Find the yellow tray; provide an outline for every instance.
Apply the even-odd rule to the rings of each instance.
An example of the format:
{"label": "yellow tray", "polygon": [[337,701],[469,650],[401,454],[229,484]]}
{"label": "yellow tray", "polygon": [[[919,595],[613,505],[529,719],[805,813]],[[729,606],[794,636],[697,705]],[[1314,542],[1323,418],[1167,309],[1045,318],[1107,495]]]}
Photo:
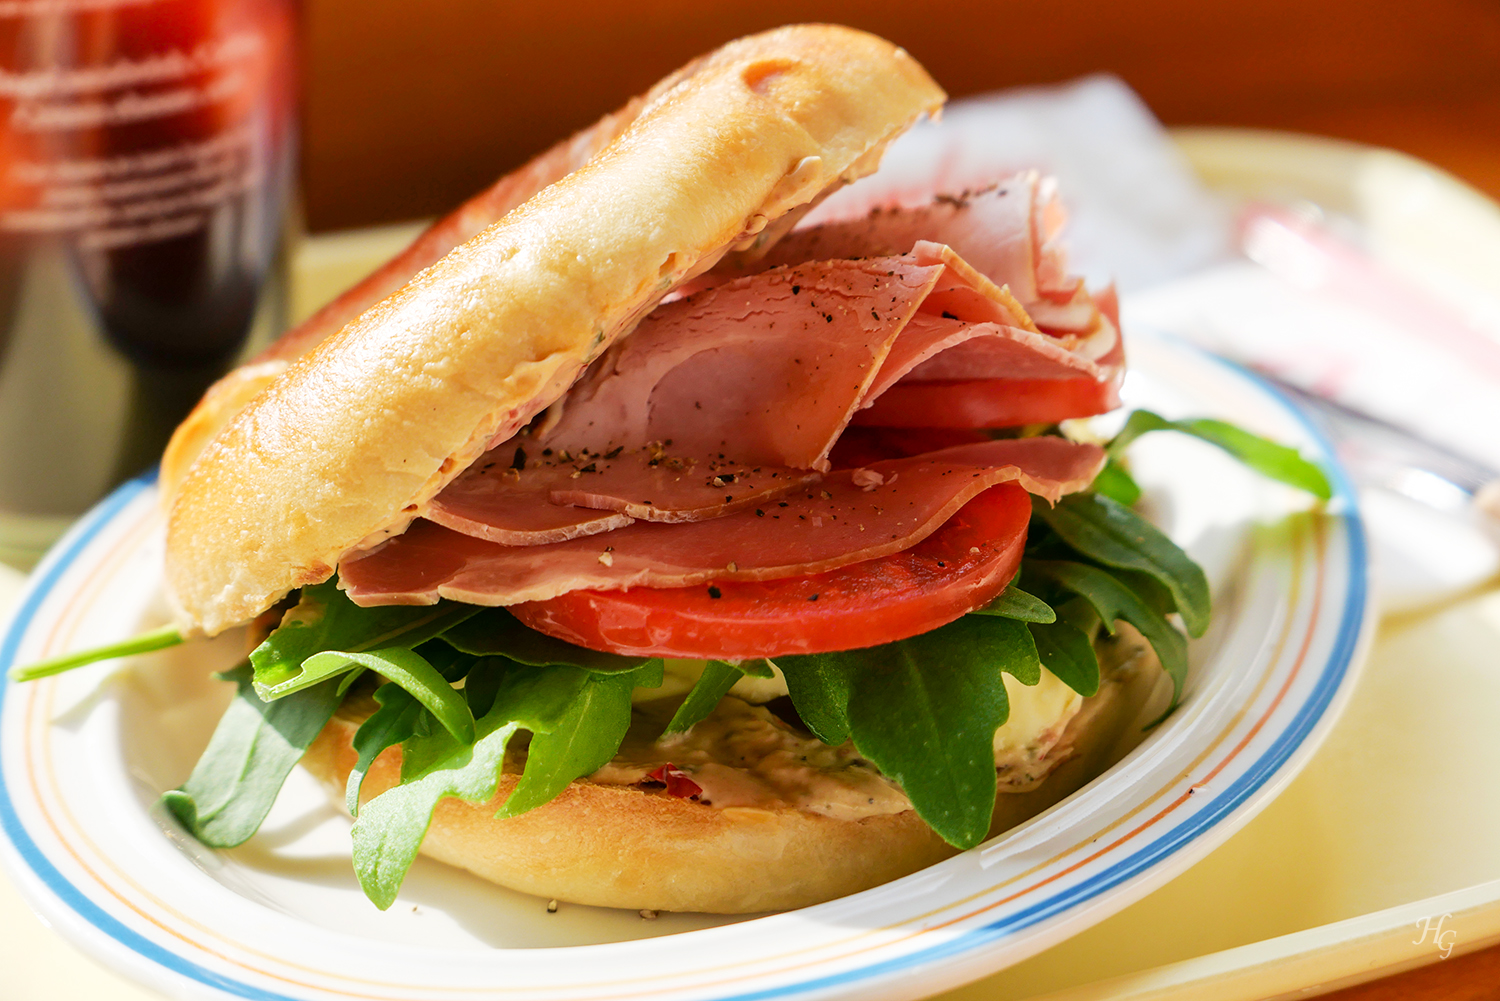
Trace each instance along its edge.
{"label": "yellow tray", "polygon": [[[1181,877],[1096,927],[1011,969],[942,997],[967,1001],[1204,998],[1221,1001],[1313,994],[1500,942],[1500,735],[1493,709],[1500,700],[1500,589],[1494,587],[1428,613],[1384,621],[1362,680],[1344,716],[1302,775],[1245,829]],[[1208,184],[1229,194],[1307,199],[1363,222],[1376,255],[1441,289],[1453,280],[1500,303],[1500,208],[1449,176],[1408,157],[1349,144],[1249,130],[1178,130],[1176,141]],[[8,1001],[66,1001],[73,998],[148,999],[153,995],[92,964],[36,922],[0,876],[0,995]],[[409,241],[417,227],[400,226],[310,238],[295,257],[291,287],[293,313],[303,316]],[[11,582],[0,568],[0,607]]]}

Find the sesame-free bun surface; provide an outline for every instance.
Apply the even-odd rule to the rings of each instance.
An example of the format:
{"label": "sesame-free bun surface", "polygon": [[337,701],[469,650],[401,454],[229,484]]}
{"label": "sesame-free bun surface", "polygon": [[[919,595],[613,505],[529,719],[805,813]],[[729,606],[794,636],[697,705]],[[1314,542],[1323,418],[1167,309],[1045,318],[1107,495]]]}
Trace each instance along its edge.
{"label": "sesame-free bun surface", "polygon": [[740,39],[684,69],[601,154],[450,253],[274,377],[203,450],[185,474],[169,515],[166,563],[168,594],[183,630],[211,634],[254,617],[291,589],[326,579],[345,555],[402,531],[427,501],[491,443],[509,436],[565,391],[585,364],[625,332],[673,286],[713,265],[724,252],[774,232],[826,190],[873,169],[885,144],[944,99],[941,91],[911,57],[882,39],[846,28],[809,24]]}

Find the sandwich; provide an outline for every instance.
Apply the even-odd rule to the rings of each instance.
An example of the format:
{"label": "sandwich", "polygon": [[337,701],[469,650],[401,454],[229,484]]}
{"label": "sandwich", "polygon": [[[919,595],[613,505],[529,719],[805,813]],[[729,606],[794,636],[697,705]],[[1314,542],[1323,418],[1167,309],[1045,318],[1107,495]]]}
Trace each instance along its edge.
{"label": "sandwich", "polygon": [[1201,570],[1135,512],[1123,447],[1150,429],[1194,432],[1316,491],[1319,474],[1291,452],[1213,422],[1169,422],[1141,411],[1108,443],[1063,428],[1116,407],[1125,360],[1114,296],[1068,274],[1056,186],[1032,172],[798,228],[823,197],[875,170],[886,145],[943,101],[942,91],[902,49],[851,29],[807,24],[741,39],[693,63],[441,221],[400,257],[210,391],[163,458],[167,594],[177,621],[132,650],[248,625],[254,649],[227,677],[239,691],[191,777],[163,797],[172,814],[206,845],[229,846],[250,838],[298,761],[327,782],[352,815],[355,870],[372,901],[388,908],[418,851],[540,897],[635,909],[745,913],[802,906],[877,885],[966,849],[1091,777],[1099,755],[1161,684],[1173,704],[1187,679],[1186,638],[1206,628],[1210,596]]}

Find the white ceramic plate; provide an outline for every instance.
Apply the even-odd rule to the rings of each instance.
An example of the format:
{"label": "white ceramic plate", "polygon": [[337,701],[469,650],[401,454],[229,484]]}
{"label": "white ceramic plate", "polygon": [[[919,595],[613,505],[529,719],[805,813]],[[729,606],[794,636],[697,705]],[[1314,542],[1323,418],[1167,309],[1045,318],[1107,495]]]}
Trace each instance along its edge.
{"label": "white ceramic plate", "polygon": [[[976,850],[890,884],[814,908],[750,919],[637,914],[565,905],[550,915],[544,901],[496,888],[434,862],[419,860],[394,908],[382,914],[365,902],[349,869],[346,822],[307,777],[295,773],[262,832],[239,850],[212,853],[184,836],[154,805],[158,794],[185,778],[228,696],[206,673],[243,655],[236,636],[124,664],[105,664],[29,685],[0,684],[0,855],[35,908],[65,935],[109,965],[177,997],[444,999],[907,997],[933,993],[1018,961],[1112,914],[1183,870],[1243,825],[1306,761],[1346,698],[1371,629],[1364,534],[1341,475],[1333,504],[1316,512],[1295,492],[1258,480],[1205,444],[1165,434],[1144,440],[1133,454],[1152,514],[1204,564],[1214,585],[1216,616],[1209,634],[1192,645],[1192,674],[1183,706],[1109,771],[1067,800]],[[152,485],[140,480],[122,487],[79,524],[40,567],[0,648],[0,668],[119,638],[159,619],[159,524]],[[1133,337],[1127,400],[1171,415],[1212,414],[1303,446],[1326,461],[1329,450],[1279,397],[1249,376],[1177,342]]]}

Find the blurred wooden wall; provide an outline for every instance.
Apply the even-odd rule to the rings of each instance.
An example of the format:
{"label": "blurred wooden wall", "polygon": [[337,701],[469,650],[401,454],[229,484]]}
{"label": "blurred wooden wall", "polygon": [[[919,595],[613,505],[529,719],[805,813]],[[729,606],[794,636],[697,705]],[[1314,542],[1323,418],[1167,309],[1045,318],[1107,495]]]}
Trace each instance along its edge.
{"label": "blurred wooden wall", "polygon": [[695,54],[742,34],[801,19],[842,22],[877,32],[908,48],[955,97],[1018,84],[1060,81],[1103,69],[1125,78],[1167,124],[1236,124],[1322,133],[1395,147],[1432,160],[1500,197],[1500,3],[1495,0],[1056,0],[799,0],[698,0],[642,0],[634,4],[594,0],[304,0],[304,190],[311,227],[320,230],[436,214],[457,203],[533,153],[610,110]]}

